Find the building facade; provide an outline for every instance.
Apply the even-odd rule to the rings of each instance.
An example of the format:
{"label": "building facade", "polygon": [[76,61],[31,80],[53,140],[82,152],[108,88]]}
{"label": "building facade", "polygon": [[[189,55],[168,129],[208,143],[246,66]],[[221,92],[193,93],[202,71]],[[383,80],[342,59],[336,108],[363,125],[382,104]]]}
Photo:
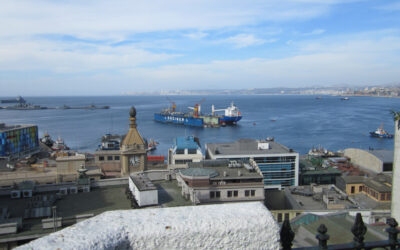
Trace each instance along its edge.
{"label": "building facade", "polygon": [[299,154],[291,149],[272,140],[263,140],[241,139],[231,143],[220,143],[206,144],[206,159],[224,159],[248,161],[253,166],[257,166],[264,177],[263,181],[265,189],[280,189],[286,186],[298,186],[299,166]]}
{"label": "building facade", "polygon": [[189,163],[189,168],[180,170],[176,176],[179,185],[182,189],[182,194],[186,199],[190,199],[194,204],[227,202],[250,201],[264,201],[265,197],[264,192],[263,178],[261,172],[256,168],[251,167],[249,164],[241,162],[224,160],[205,160],[198,163]]}
{"label": "building facade", "polygon": [[30,154],[37,153],[39,150],[38,127],[34,125],[17,125],[7,126],[3,123],[0,123],[0,157],[9,158],[17,158],[24,157]]}
{"label": "building facade", "polygon": [[185,137],[179,137],[175,138],[174,143],[174,147],[168,151],[168,164],[169,168],[184,168],[188,166],[188,163],[195,162],[199,162],[203,159],[203,155],[201,151],[201,148],[198,141],[197,142],[193,136],[189,136]]}

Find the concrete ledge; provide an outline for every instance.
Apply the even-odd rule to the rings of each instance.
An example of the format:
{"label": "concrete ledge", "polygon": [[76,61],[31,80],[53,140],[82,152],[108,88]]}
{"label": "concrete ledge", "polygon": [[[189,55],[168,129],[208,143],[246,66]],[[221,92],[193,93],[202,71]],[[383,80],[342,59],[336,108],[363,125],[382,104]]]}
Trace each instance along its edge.
{"label": "concrete ledge", "polygon": [[107,212],[36,240],[18,248],[19,249],[52,249],[56,248],[63,249],[279,249],[279,227],[268,210],[259,201],[249,203],[236,203],[216,205],[178,207],[135,210],[123,210]]}
{"label": "concrete ledge", "polygon": [[17,232],[17,228],[18,224],[17,222],[13,222],[9,223],[6,223],[0,224],[0,235],[7,234],[15,234]]}

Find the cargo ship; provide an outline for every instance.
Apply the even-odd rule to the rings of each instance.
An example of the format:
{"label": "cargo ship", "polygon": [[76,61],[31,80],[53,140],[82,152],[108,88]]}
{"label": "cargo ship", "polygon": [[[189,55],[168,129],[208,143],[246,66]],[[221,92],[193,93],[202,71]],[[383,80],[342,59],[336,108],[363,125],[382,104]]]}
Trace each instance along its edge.
{"label": "cargo ship", "polygon": [[[242,117],[240,112],[237,106],[232,102],[228,108],[224,109],[215,109],[214,105],[212,105],[212,115],[203,115],[201,112],[201,105],[197,104],[193,107],[188,108],[193,111],[187,113],[181,112],[177,112],[175,103],[173,103],[172,108],[170,108],[163,110],[159,113],[154,113],[154,120],[158,122],[167,123],[177,124],[181,125],[199,127],[216,127],[228,125],[235,125]],[[218,116],[217,112],[221,112],[222,111],[225,113]]]}

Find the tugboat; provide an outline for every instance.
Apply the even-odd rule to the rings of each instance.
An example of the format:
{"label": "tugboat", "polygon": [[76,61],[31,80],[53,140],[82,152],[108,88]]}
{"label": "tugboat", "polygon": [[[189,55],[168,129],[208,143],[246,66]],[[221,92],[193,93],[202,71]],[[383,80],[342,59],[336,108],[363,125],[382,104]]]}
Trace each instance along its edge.
{"label": "tugboat", "polygon": [[41,142],[50,148],[53,146],[54,142],[50,136],[46,131],[43,136],[40,140]]}
{"label": "tugboat", "polygon": [[58,137],[58,138],[54,143],[51,148],[54,151],[69,150],[70,148],[65,144],[63,139],[60,137]]}
{"label": "tugboat", "polygon": [[387,139],[393,138],[393,134],[390,134],[383,129],[383,122],[379,128],[378,127],[376,131],[370,132],[370,136],[372,137],[383,138],[389,138]]}

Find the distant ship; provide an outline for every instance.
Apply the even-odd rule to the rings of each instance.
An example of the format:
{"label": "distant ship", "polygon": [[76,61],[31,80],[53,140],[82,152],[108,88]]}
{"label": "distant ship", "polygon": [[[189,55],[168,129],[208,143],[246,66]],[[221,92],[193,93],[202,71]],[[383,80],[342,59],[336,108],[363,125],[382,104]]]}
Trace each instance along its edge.
{"label": "distant ship", "polygon": [[385,138],[393,138],[393,134],[390,134],[383,129],[383,122],[379,128],[378,127],[376,131],[370,132],[370,136],[372,137]]}
{"label": "distant ship", "polygon": [[[182,125],[198,127],[216,127],[228,125],[235,125],[242,117],[239,110],[232,101],[231,105],[225,109],[215,109],[214,105],[212,105],[212,115],[203,115],[201,112],[201,103],[197,104],[193,107],[187,107],[193,111],[188,113],[180,112],[176,112],[176,106],[174,102],[172,102],[172,108],[165,109],[159,113],[154,113],[154,120],[159,122],[166,123],[178,124]],[[220,111],[224,111],[224,115],[219,115],[215,113]]]}
{"label": "distant ship", "polygon": [[20,96],[19,96],[14,99],[6,99],[0,100],[0,103],[26,103],[25,99]]}
{"label": "distant ship", "polygon": [[349,100],[349,97],[342,97],[341,100]]}

